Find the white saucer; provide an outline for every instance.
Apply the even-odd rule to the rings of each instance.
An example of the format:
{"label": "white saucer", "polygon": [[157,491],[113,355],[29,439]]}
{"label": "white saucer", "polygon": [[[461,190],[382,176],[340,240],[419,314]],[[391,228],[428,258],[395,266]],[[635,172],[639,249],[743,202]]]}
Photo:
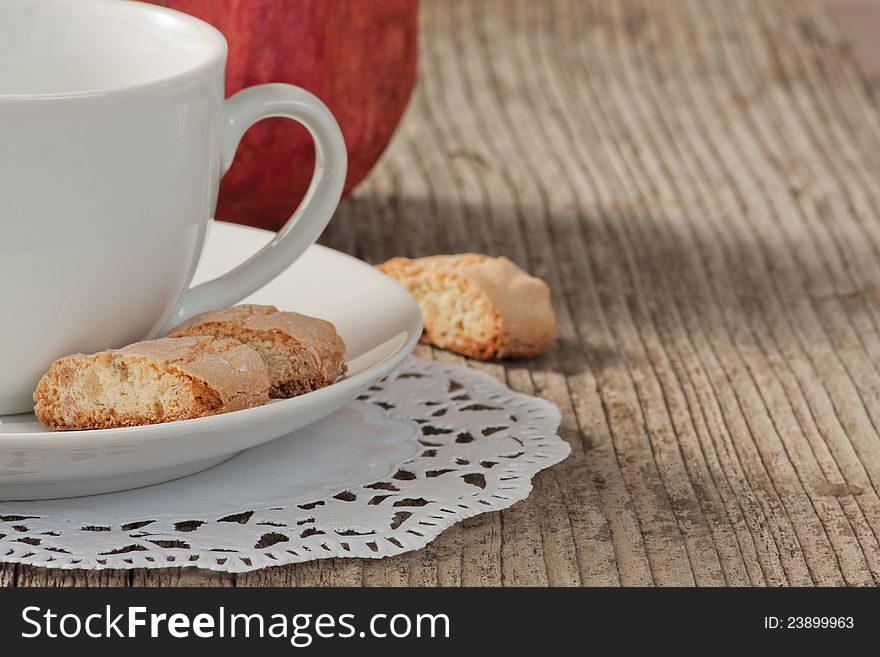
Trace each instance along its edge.
{"label": "white saucer", "polygon": [[[422,331],[421,314],[415,301],[401,287],[369,265],[341,253],[317,245],[310,248],[293,266],[245,302],[270,304],[332,321],[347,344],[348,375],[329,387],[291,399],[274,401],[264,406],[200,419],[139,427],[71,432],[48,432],[32,415],[0,416],[0,500],[42,499],[88,495],[129,489],[175,479],[218,464],[244,449],[278,438],[318,420],[351,401],[374,382],[387,374],[412,351]],[[221,275],[252,255],[273,236],[269,232],[215,221],[193,284]]]}

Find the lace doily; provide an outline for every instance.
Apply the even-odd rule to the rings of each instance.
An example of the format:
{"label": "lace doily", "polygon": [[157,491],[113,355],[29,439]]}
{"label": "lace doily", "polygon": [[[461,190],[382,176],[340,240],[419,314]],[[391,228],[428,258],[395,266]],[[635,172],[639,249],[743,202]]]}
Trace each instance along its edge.
{"label": "lace doily", "polygon": [[121,493],[62,500],[0,503],[0,560],[57,568],[149,568],[187,566],[234,572],[328,557],[381,557],[421,548],[453,524],[480,513],[503,509],[528,496],[535,473],[564,459],[571,449],[557,434],[559,410],[547,401],[513,392],[492,378],[468,368],[410,358],[385,380],[371,387],[358,401],[306,429],[245,452],[212,469],[173,482]]}

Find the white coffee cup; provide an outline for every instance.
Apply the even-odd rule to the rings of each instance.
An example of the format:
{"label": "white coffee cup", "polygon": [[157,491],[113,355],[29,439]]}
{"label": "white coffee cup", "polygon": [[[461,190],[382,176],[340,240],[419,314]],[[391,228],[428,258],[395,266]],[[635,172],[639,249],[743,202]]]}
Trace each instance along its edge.
{"label": "white coffee cup", "polygon": [[[56,357],[75,352],[91,352],[162,334],[170,326],[202,310],[232,305],[265,284],[292,263],[320,235],[340,199],[346,172],[346,153],[342,135],[329,110],[312,94],[287,84],[253,86],[224,101],[225,39],[214,27],[184,14],[128,0],[1,0],[0,5],[0,414],[30,412],[36,381]],[[220,178],[229,167],[243,132],[260,119],[281,116],[300,122],[312,133],[317,153],[316,169],[306,198],[274,240],[257,256],[220,278],[188,290],[217,201]]]}

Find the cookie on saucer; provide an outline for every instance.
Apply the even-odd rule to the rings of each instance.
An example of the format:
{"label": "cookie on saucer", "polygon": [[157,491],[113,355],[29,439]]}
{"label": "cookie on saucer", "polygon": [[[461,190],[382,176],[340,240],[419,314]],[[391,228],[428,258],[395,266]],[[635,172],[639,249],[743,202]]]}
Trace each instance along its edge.
{"label": "cookie on saucer", "polygon": [[168,335],[172,337],[205,335],[221,338],[233,338],[256,350],[267,364],[270,378],[270,398],[288,398],[322,388],[334,382],[346,369],[344,361],[345,345],[332,323],[297,313],[280,311],[274,306],[244,304],[229,308],[201,313],[172,329]]}
{"label": "cookie on saucer", "polygon": [[234,340],[208,337],[163,338],[136,343],[123,348],[104,351],[90,355],[78,354],[55,360],[34,391],[35,413],[40,421],[50,429],[59,430],[116,428],[197,418],[262,405],[268,401],[269,379],[267,367],[256,351]]}

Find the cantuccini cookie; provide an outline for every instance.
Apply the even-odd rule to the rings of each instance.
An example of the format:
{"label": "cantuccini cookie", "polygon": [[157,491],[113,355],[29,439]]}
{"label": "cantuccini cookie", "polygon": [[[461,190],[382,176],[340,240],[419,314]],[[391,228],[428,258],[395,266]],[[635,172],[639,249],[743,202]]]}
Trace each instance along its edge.
{"label": "cantuccini cookie", "polygon": [[268,402],[269,380],[267,367],[256,351],[234,340],[208,337],[189,337],[152,340],[90,355],[78,354],[56,360],[40,381],[34,393],[35,413],[42,423],[54,430],[109,428],[150,424],[189,419],[233,411],[260,405]]}
{"label": "cantuccini cookie", "polygon": [[395,258],[377,266],[381,271],[397,280],[415,297],[422,311],[424,323],[422,341],[480,360],[499,360],[505,358],[525,358],[535,356],[549,346],[556,334],[556,319],[551,303],[549,286],[542,280],[529,275],[507,258],[467,253],[455,255],[441,255],[415,259]]}
{"label": "cantuccini cookie", "polygon": [[345,373],[345,345],[332,323],[297,313],[280,311],[273,306],[245,305],[202,313],[182,323],[169,332],[170,337],[201,335],[234,338],[256,350],[267,364],[270,378],[270,397],[287,398],[315,390],[333,383],[338,376]]}

